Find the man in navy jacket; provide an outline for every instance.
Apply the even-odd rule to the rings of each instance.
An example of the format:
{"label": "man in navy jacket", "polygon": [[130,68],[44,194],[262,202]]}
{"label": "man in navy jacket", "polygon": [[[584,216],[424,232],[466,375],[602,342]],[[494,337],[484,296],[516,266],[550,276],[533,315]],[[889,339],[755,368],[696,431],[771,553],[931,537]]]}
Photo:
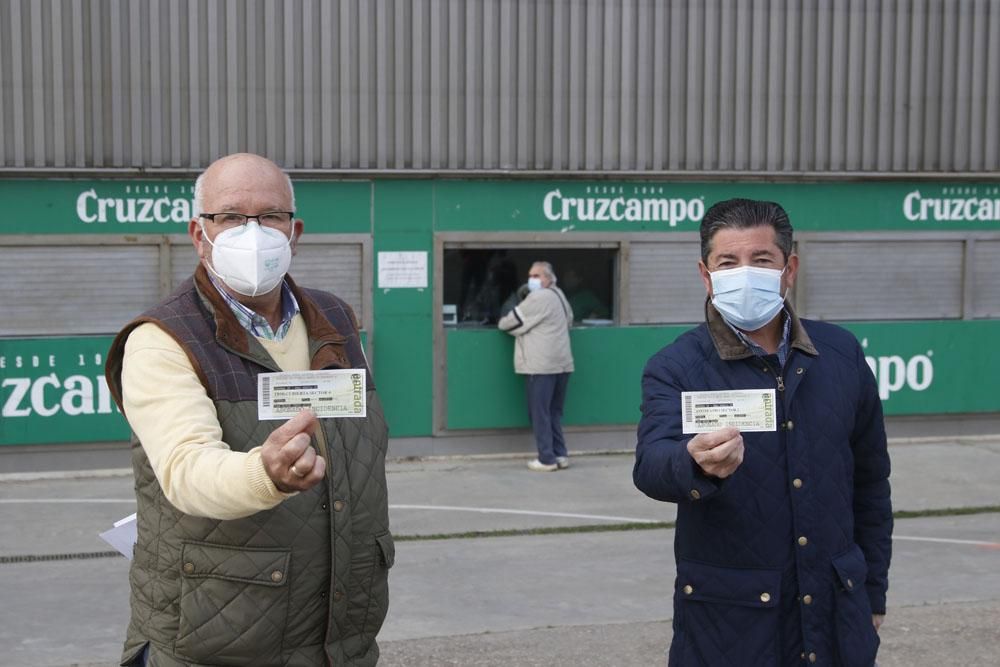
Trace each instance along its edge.
{"label": "man in navy jacket", "polygon": [[[845,330],[827,323],[799,319],[785,297],[797,278],[798,258],[792,251],[792,227],[784,210],[776,203],[736,199],[712,205],[702,220],[700,272],[708,294],[705,323],[683,335],[649,359],[642,378],[643,401],[633,481],[648,497],[678,504],[675,552],[677,567],[670,665],[815,665],[872,666],[878,647],[878,628],[885,613],[892,526],[888,457],[882,411],[874,378],[857,340]],[[777,430],[742,433],[733,426],[692,436],[682,432],[681,392],[774,388]]]}

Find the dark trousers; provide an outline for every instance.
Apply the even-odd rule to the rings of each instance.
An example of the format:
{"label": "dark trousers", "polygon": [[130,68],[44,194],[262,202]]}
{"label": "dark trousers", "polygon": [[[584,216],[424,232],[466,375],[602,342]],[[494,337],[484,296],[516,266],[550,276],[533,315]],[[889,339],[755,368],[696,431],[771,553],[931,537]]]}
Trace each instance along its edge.
{"label": "dark trousers", "polygon": [[560,374],[548,374],[526,375],[526,384],[528,408],[537,448],[539,461],[546,464],[556,463],[556,457],[568,456],[561,424],[563,409],[570,372]]}

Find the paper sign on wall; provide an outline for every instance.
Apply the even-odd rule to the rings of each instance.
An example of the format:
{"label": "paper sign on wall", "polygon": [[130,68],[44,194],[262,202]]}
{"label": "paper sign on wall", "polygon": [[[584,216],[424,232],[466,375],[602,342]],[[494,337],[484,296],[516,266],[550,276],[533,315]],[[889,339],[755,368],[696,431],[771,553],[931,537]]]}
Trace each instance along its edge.
{"label": "paper sign on wall", "polygon": [[393,252],[377,252],[378,270],[378,289],[403,288],[427,288],[428,284],[427,271],[427,251],[393,251]]}

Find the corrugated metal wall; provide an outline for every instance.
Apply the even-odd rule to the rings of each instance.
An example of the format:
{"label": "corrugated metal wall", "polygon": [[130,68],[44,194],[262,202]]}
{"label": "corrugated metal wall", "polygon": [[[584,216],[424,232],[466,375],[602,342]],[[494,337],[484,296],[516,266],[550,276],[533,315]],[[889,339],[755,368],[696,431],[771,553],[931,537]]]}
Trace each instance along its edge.
{"label": "corrugated metal wall", "polygon": [[0,0],[0,168],[197,168],[228,152],[247,150],[264,153],[290,169],[499,169],[577,171],[988,172],[1000,170],[1000,2],[991,0],[372,0]]}

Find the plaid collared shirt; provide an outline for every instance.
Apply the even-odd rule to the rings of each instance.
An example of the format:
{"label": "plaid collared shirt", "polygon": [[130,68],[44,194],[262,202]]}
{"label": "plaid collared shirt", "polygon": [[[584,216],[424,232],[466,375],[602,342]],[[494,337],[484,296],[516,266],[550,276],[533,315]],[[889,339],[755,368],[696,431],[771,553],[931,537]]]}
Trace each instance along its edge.
{"label": "plaid collared shirt", "polygon": [[[784,319],[783,330],[777,353],[780,367],[783,368],[789,352],[791,318],[786,309],[781,310]],[[747,337],[743,332],[726,322],[730,327],[753,354],[759,357],[768,356],[766,350]]]}
{"label": "plaid collared shirt", "polygon": [[265,339],[278,341],[282,340],[287,333],[293,319],[300,311],[297,301],[286,281],[282,281],[282,320],[277,330],[273,330],[265,318],[242,304],[232,297],[217,281],[215,277],[209,274],[212,283],[222,296],[241,325],[254,336]]}

